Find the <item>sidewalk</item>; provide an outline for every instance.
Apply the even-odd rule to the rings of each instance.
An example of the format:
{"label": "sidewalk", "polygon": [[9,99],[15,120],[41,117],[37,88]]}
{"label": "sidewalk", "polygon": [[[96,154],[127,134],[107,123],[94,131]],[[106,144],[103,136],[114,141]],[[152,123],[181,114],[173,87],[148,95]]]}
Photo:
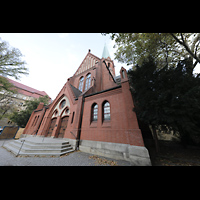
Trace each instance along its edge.
{"label": "sidewalk", "polygon": [[[98,162],[97,161],[96,157],[92,154],[85,153],[80,151],[74,152],[64,156],[58,157],[29,157],[21,156],[17,157],[13,154],[2,147],[3,142],[4,143],[10,142],[14,139],[10,139],[6,140],[0,140],[0,166],[111,166],[109,165],[103,165]],[[116,160],[99,156],[97,158],[101,158],[112,161],[111,160],[115,162],[117,166],[130,166],[130,163],[126,161]]]}

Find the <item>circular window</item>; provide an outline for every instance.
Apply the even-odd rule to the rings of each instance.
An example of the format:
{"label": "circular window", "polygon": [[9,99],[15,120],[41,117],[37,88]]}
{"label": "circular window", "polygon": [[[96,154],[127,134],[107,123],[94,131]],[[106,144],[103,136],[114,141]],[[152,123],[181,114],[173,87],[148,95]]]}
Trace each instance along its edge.
{"label": "circular window", "polygon": [[66,103],[66,100],[63,100],[60,105],[61,110],[65,105]]}

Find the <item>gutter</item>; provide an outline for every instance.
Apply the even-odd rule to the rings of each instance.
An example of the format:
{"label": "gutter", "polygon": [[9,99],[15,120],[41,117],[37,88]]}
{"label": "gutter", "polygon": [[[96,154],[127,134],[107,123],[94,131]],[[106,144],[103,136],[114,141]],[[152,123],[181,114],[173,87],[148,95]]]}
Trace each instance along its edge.
{"label": "gutter", "polygon": [[84,108],[85,96],[83,95],[82,103],[81,116],[81,117],[78,127],[77,141],[77,145],[75,149],[78,150],[79,150],[80,140],[81,132],[82,124],[83,112]]}

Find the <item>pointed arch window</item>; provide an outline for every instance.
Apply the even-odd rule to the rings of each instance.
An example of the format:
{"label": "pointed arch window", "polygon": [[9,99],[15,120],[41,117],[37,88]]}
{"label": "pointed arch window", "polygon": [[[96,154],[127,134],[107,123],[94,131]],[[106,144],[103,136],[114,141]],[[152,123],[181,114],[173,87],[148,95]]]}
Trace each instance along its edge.
{"label": "pointed arch window", "polygon": [[91,121],[97,121],[98,119],[98,106],[95,102],[92,106],[91,113]]}
{"label": "pointed arch window", "polygon": [[83,87],[84,77],[81,77],[79,83],[79,90],[82,91],[83,89]]}
{"label": "pointed arch window", "polygon": [[106,100],[103,104],[103,121],[107,121],[110,120],[110,103],[107,101]]}
{"label": "pointed arch window", "polygon": [[125,79],[125,73],[123,69],[122,72],[122,78]]}
{"label": "pointed arch window", "polygon": [[90,87],[91,83],[91,74],[88,74],[86,78],[85,89],[86,90]]}

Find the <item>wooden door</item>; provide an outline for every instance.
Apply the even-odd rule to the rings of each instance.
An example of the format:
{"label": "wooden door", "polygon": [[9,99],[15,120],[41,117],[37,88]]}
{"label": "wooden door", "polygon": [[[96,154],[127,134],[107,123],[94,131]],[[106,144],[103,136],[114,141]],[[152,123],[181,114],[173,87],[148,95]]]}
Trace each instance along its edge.
{"label": "wooden door", "polygon": [[69,117],[67,115],[65,118],[64,116],[61,120],[61,122],[60,129],[58,134],[58,138],[63,138],[64,137],[64,133],[67,127]]}
{"label": "wooden door", "polygon": [[48,132],[47,137],[51,137],[53,130],[55,126],[56,120],[56,118],[55,118],[51,120],[51,124]]}

